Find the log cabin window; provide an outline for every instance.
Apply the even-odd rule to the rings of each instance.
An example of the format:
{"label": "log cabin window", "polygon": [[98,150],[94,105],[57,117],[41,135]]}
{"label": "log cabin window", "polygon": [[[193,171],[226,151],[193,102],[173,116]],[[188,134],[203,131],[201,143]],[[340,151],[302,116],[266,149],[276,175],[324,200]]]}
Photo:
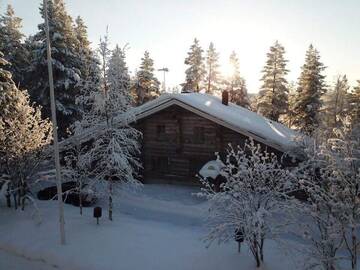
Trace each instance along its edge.
{"label": "log cabin window", "polygon": [[166,140],[166,130],[165,125],[157,125],[156,134],[157,137],[155,138],[159,141],[163,141]]}
{"label": "log cabin window", "polygon": [[205,141],[205,136],[204,127],[194,127],[194,143],[199,144],[203,144]]}

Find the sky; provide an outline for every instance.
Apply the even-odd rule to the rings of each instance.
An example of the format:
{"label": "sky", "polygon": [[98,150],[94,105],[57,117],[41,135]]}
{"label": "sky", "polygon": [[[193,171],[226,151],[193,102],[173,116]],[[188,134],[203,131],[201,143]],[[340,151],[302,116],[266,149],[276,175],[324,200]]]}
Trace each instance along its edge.
{"label": "sky", "polygon": [[[195,37],[199,39],[204,51],[213,42],[220,55],[221,72],[229,73],[229,55],[233,50],[238,54],[241,74],[246,80],[250,93],[258,92],[260,85],[261,71],[265,63],[268,49],[277,39],[285,48],[289,72],[287,80],[296,82],[303,64],[306,50],[311,43],[320,51],[321,59],[327,68],[325,72],[328,84],[332,84],[338,75],[347,74],[351,85],[355,85],[356,80],[360,79],[360,36],[358,32],[360,25],[360,0],[186,0],[64,0],[69,14],[74,17],[80,14],[88,27],[89,38],[94,48],[98,45],[100,36],[104,35],[108,25],[111,46],[129,44],[127,55],[128,65],[133,75],[139,65],[145,49],[149,51],[157,69],[164,67],[170,68],[166,78],[167,87],[173,87],[183,82],[185,69],[184,60]],[[12,4],[17,15],[23,19],[23,32],[28,35],[36,32],[41,19],[38,8],[42,0],[0,0],[0,10],[4,11],[6,4]],[[157,72],[158,78],[162,81],[162,72]]]}

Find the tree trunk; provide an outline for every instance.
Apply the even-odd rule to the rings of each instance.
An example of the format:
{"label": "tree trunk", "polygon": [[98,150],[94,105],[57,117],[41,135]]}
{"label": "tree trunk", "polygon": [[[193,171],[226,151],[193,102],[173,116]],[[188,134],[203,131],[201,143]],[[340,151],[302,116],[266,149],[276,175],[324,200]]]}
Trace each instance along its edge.
{"label": "tree trunk", "polygon": [[112,183],[111,181],[113,180],[109,180],[109,207],[108,216],[109,220],[113,221],[111,220],[113,220],[112,217],[113,208],[112,195]]}
{"label": "tree trunk", "polygon": [[6,199],[7,207],[11,208],[11,199],[10,186],[10,182],[7,183],[7,189],[5,197],[6,195]]}
{"label": "tree trunk", "polygon": [[79,204],[80,214],[81,216],[83,212],[82,205],[82,181],[80,182],[79,191]]}
{"label": "tree trunk", "polygon": [[16,211],[18,206],[17,202],[17,191],[13,193],[14,207]]}
{"label": "tree trunk", "polygon": [[256,262],[256,266],[258,269],[261,265],[261,262],[258,250],[258,248],[256,248],[255,257]]}
{"label": "tree trunk", "polygon": [[19,182],[17,186],[17,190],[16,194],[17,192],[17,197],[16,197],[17,199],[17,203],[16,208],[17,210],[17,207],[21,205],[21,185]]}
{"label": "tree trunk", "polygon": [[263,251],[264,243],[264,239],[261,239],[261,243],[259,248],[260,254],[260,259],[262,263],[264,260]]}
{"label": "tree trunk", "polygon": [[260,250],[256,240],[253,240],[251,244],[252,246],[251,248],[253,256],[254,256],[256,262],[256,266],[258,269],[261,265],[261,261]]}
{"label": "tree trunk", "polygon": [[20,194],[21,200],[21,210],[24,211],[25,207],[26,191],[26,184],[27,183],[23,182],[21,184]]}
{"label": "tree trunk", "polygon": [[354,228],[352,228],[352,259],[351,257],[352,261],[352,269],[355,270],[357,269],[357,238],[356,233]]}

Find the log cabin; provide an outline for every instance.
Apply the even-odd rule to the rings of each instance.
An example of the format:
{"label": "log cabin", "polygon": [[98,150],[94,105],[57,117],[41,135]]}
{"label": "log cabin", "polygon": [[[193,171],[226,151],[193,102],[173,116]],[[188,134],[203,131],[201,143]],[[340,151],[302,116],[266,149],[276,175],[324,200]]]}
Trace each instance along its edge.
{"label": "log cabin", "polygon": [[269,151],[280,156],[296,145],[293,140],[297,136],[295,132],[281,124],[268,119],[237,105],[228,102],[228,94],[224,92],[222,99],[207,94],[197,93],[166,94],[135,109],[135,119],[134,126],[143,133],[141,155],[143,167],[142,175],[144,183],[161,182],[184,184],[195,184],[199,183],[196,175],[205,163],[216,158],[215,153],[225,154],[229,143],[235,146],[244,144],[245,140],[251,138]]}
{"label": "log cabin", "polygon": [[[157,182],[192,185],[198,185],[199,181],[196,175],[204,164],[217,158],[215,153],[225,156],[228,145],[243,145],[247,139],[251,138],[269,152],[273,152],[279,156],[296,146],[294,140],[298,133],[277,122],[268,119],[256,113],[235,104],[228,102],[228,94],[224,90],[222,98],[200,93],[165,94],[140,106],[131,109],[130,114],[134,115],[132,125],[142,133],[141,146],[141,159],[143,167],[141,173],[143,183],[153,183]],[[60,143],[60,148],[65,149],[76,141],[74,136]],[[88,133],[81,134],[80,139],[82,143],[88,141],[93,133],[99,132],[95,130]]]}

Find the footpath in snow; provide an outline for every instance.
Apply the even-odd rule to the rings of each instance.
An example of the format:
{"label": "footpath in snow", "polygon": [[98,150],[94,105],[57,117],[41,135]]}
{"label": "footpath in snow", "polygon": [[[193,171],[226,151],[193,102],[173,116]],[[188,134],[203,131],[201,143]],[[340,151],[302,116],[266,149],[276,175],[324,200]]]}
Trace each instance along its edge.
{"label": "footpath in snow", "polygon": [[[69,205],[65,206],[67,246],[59,246],[57,210],[57,205],[55,201],[37,201],[42,215],[42,221],[40,225],[31,217],[33,210],[30,206],[24,212],[6,208],[3,201],[0,207],[0,270],[24,270],[62,269],[71,270],[111,270],[115,269],[130,270],[215,270],[246,270],[255,269],[255,264],[248,250],[244,247],[241,254],[237,253],[237,242],[230,242],[220,246],[215,243],[207,249],[202,239],[206,234],[204,218],[207,210],[207,203],[191,194],[197,192],[196,188],[161,185],[145,185],[139,192],[130,194],[123,191],[115,201],[114,222],[107,221],[106,201],[98,203],[104,207],[99,227],[92,216],[92,208],[86,208],[81,217],[77,208]],[[272,270],[295,269],[294,261],[292,254],[287,254],[273,242],[269,241],[266,247],[266,264],[263,269]]]}

